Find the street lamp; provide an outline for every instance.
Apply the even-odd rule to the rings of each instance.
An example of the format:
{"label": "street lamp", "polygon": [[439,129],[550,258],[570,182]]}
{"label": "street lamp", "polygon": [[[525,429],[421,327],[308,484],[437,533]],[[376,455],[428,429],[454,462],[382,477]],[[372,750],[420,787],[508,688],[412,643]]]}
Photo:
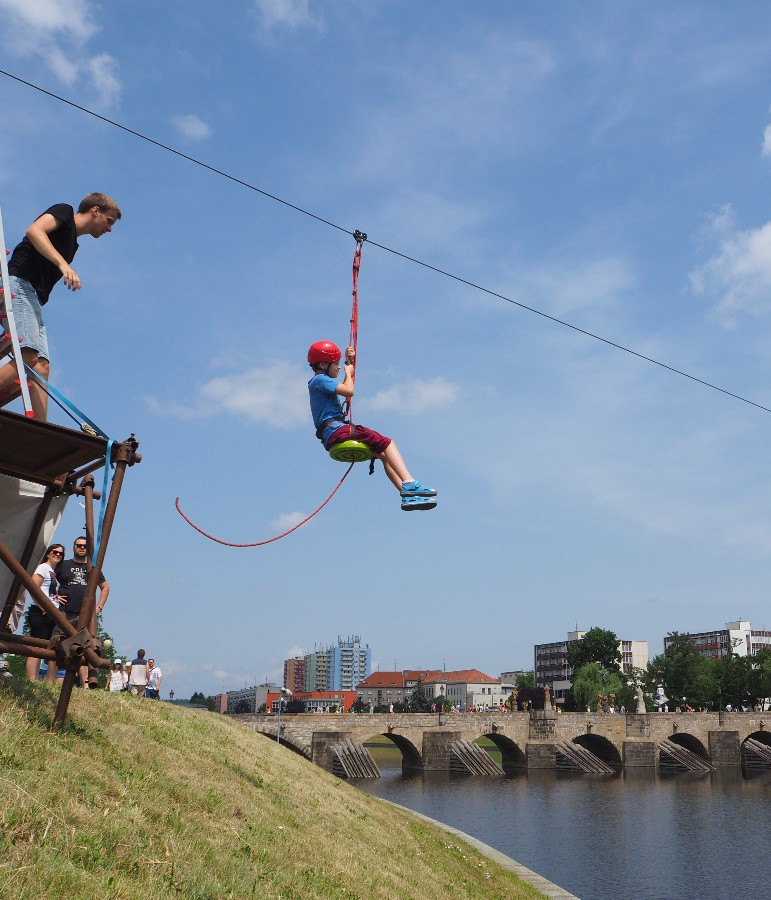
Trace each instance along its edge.
{"label": "street lamp", "polygon": [[287,702],[285,698],[292,695],[292,691],[285,687],[281,687],[278,702],[278,718],[277,739],[277,743],[280,743],[281,719],[281,713],[282,705]]}

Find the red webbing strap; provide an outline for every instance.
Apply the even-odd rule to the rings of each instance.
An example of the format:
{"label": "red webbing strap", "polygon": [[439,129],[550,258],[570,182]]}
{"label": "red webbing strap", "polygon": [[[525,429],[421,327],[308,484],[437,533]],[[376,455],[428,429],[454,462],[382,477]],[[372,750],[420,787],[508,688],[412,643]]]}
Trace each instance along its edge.
{"label": "red webbing strap", "polygon": [[[356,248],[353,260],[352,271],[352,309],[350,323],[349,345],[356,354],[358,335],[358,281],[363,243],[366,239],[366,234],[356,231],[354,235],[356,242]],[[350,439],[355,440],[355,427],[352,412],[352,397],[347,400],[347,412],[350,424]],[[354,369],[353,380],[355,385],[356,368]],[[358,365],[358,358],[355,356],[355,364]]]}
{"label": "red webbing strap", "polygon": [[205,537],[221,545],[238,548],[249,548],[263,546],[283,538],[297,530],[311,519],[326,506],[341,486],[353,468],[354,463],[351,464],[333,490],[318,508],[290,529],[274,537],[261,541],[250,543],[237,543],[218,538],[208,533],[197,525],[182,511],[178,498],[176,498],[175,505],[178,512],[189,525]]}

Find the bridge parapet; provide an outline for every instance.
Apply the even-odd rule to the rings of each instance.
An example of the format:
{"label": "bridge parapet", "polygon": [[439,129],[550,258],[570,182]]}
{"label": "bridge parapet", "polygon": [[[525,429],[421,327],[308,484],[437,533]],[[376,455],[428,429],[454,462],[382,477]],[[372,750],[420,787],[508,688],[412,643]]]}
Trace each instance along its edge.
{"label": "bridge parapet", "polygon": [[[445,714],[441,724],[439,714],[282,714],[282,741],[327,769],[324,747],[346,737],[357,743],[364,743],[380,735],[388,736],[402,751],[405,768],[449,768],[449,745],[452,740],[474,741],[482,736],[490,737],[515,766],[526,765],[533,768],[553,768],[556,764],[555,745],[563,740],[577,742],[589,747],[598,741],[628,766],[656,766],[659,742],[670,739],[703,753],[714,765],[735,765],[741,762],[741,744],[751,735],[768,729],[765,718],[771,718],[768,713],[657,713],[635,714],[559,713],[549,710],[527,713],[483,713]],[[245,714],[233,717],[254,730],[275,738],[277,730],[277,716]]]}

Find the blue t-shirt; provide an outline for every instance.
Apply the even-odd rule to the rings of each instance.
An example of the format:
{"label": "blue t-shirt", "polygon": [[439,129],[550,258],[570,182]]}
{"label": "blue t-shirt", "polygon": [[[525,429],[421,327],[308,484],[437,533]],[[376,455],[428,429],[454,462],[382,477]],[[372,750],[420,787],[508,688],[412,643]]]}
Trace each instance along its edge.
{"label": "blue t-shirt", "polygon": [[[338,381],[323,373],[319,373],[312,378],[308,384],[311,409],[315,428],[318,429],[319,425],[328,420],[333,420],[341,422],[345,419],[342,407],[342,398],[336,392]],[[326,428],[321,440],[325,443],[338,426]]]}

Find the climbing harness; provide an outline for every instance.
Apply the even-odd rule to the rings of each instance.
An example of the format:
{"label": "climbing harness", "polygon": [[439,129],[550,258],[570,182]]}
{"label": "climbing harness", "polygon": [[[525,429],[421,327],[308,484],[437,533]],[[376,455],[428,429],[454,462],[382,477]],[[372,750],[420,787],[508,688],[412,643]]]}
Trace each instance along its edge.
{"label": "climbing harness", "polygon": [[[330,455],[333,459],[350,463],[347,470],[327,498],[311,513],[285,532],[265,540],[246,543],[233,542],[218,538],[207,532],[192,521],[181,508],[178,496],[175,501],[176,510],[190,526],[205,537],[221,545],[236,548],[251,548],[263,546],[279,540],[291,534],[307,523],[325,507],[340,488],[350,473],[355,463],[359,461],[370,460],[370,474],[372,470],[374,454],[369,446],[356,440],[349,440],[333,446],[330,450]],[[352,233],[356,243],[356,250],[354,255],[352,276],[353,280],[353,302],[351,315],[349,345],[356,351],[358,332],[358,277],[361,259],[361,248],[368,235],[357,230]],[[330,352],[331,348],[338,349],[330,342],[317,342],[311,349],[323,354]],[[350,398],[347,402],[347,412],[352,438],[355,433],[355,427],[351,418],[351,406]],[[333,451],[339,451],[339,455],[334,455]]]}
{"label": "climbing harness", "polygon": [[0,280],[2,284],[0,291],[2,298],[0,302],[0,319],[4,320],[7,325],[7,331],[3,327],[0,336],[0,357],[9,353],[13,353],[24,410],[27,417],[34,418],[29,390],[29,385],[24,373],[24,367],[21,353],[15,353],[19,345],[19,340],[14,317],[12,300],[14,296],[11,291],[10,277],[6,257],[10,252],[5,247],[4,231],[2,221],[2,215],[0,212]]}

